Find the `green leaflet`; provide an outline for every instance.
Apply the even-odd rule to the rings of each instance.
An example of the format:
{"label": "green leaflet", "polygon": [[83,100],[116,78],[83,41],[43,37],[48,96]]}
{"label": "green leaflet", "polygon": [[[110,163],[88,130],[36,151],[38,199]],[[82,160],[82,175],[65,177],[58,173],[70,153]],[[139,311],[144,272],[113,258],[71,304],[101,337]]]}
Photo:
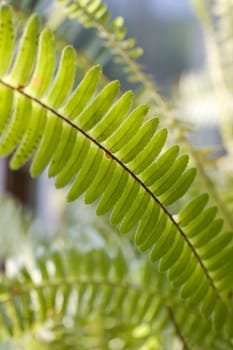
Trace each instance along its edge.
{"label": "green leaflet", "polygon": [[38,64],[36,66],[29,84],[25,90],[25,91],[29,93],[33,96],[39,97],[43,96],[49,87],[52,81],[53,76],[56,62],[54,46],[54,40],[51,32],[47,29],[45,29],[40,36],[38,50],[37,60]]}
{"label": "green leaflet", "polygon": [[199,231],[198,234],[191,238],[192,240],[192,241],[197,248],[201,248],[203,245],[208,244],[210,240],[211,240],[220,233],[223,227],[223,220],[221,219],[214,219],[207,227],[202,230]]}
{"label": "green leaflet", "polygon": [[161,176],[167,172],[174,162],[177,156],[179,151],[179,147],[177,146],[173,146],[163,153],[160,158],[143,172],[141,176],[141,177],[147,186],[152,186],[156,180],[160,178]]}
{"label": "green leaflet", "polygon": [[0,135],[1,135],[7,124],[10,118],[11,114],[11,110],[13,102],[13,91],[8,89],[4,85],[0,85],[0,117],[1,115],[0,124]]}
{"label": "green leaflet", "polygon": [[90,143],[89,140],[84,138],[83,135],[79,134],[78,137],[76,135],[76,142],[73,148],[73,151],[71,155],[68,160],[68,161],[59,173],[56,179],[56,180],[55,184],[57,188],[65,186],[77,173],[79,169],[84,162],[87,155],[90,147]]}
{"label": "green leaflet", "polygon": [[55,268],[55,271],[54,276],[57,278],[61,278],[66,275],[65,266],[63,262],[61,254],[57,251],[53,251],[51,255],[51,260]]}
{"label": "green leaflet", "polygon": [[145,170],[159,154],[161,151],[165,143],[167,136],[167,130],[165,129],[161,129],[154,135],[150,143],[147,144],[147,145],[142,152],[137,155],[136,158],[129,163],[129,166],[135,174],[139,174]]}
{"label": "green leaflet", "polygon": [[161,201],[167,206],[170,205],[175,202],[180,198],[186,193],[193,182],[195,178],[196,174],[196,170],[195,168],[191,168],[184,172],[178,182],[174,184],[171,188],[160,197]]}
{"label": "green leaflet", "polygon": [[38,176],[44,169],[47,165],[51,159],[52,155],[56,149],[59,141],[62,129],[62,125],[61,120],[55,118],[53,114],[49,113],[48,112],[46,120],[47,118],[47,120],[43,136],[37,152],[36,153],[35,157],[34,157],[30,168],[30,172],[33,177]]}
{"label": "green leaflet", "polygon": [[184,245],[184,243],[181,239],[179,235],[176,234],[175,240],[172,246],[170,250],[168,250],[166,254],[161,258],[159,265],[159,270],[162,272],[167,271],[173,264],[177,262],[180,257],[181,256]]}
{"label": "green leaflet", "polygon": [[126,319],[134,320],[135,310],[135,305],[138,305],[140,300],[140,292],[135,290],[133,290],[128,293],[127,300],[125,304],[126,312]]}
{"label": "green leaflet", "polygon": [[200,195],[189,203],[185,208],[183,208],[179,214],[179,222],[181,226],[186,226],[193,220],[202,212],[205,207],[207,203],[209,198],[207,194],[202,194]]}
{"label": "green leaflet", "polygon": [[213,290],[210,289],[208,292],[207,298],[205,300],[203,304],[202,310],[206,317],[209,317],[212,313],[215,307],[217,300],[217,298]]}
{"label": "green leaflet", "polygon": [[231,232],[226,232],[228,233],[224,233],[215,239],[210,242],[209,241],[208,247],[204,246],[200,251],[201,254],[203,259],[206,260],[212,257],[216,254],[221,250],[225,248],[232,240],[233,236]]}
{"label": "green leaflet", "polygon": [[23,315],[21,311],[21,300],[19,298],[15,297],[11,302],[11,306],[17,323],[17,325],[21,331],[24,331],[25,327],[25,323]]}
{"label": "green leaflet", "polygon": [[161,210],[159,220],[158,219],[154,228],[153,226],[153,229],[147,233],[147,238],[146,236],[142,244],[140,244],[139,249],[140,251],[144,251],[150,248],[156,242],[157,242],[163,233],[167,224],[167,220],[166,216]]}
{"label": "green leaflet", "polygon": [[150,140],[151,138],[154,134],[159,122],[157,118],[155,119],[151,119],[143,124],[136,134],[129,143],[126,144],[117,154],[117,156],[121,158],[124,163],[128,163],[129,162],[137,156],[143,150]]}
{"label": "green leaflet", "polygon": [[84,77],[81,82],[68,100],[62,108],[61,113],[65,115],[70,119],[72,120],[77,117],[80,113],[85,107],[93,95],[96,89],[97,84],[99,79],[101,70],[99,66],[95,66],[89,70]]}
{"label": "green leaflet", "polygon": [[33,15],[29,20],[27,24],[19,47],[18,54],[15,59],[12,67],[7,77],[7,81],[15,86],[19,88],[24,88],[29,79],[33,69],[34,63],[36,58],[37,46],[37,42],[39,27],[39,21],[37,16]]}
{"label": "green leaflet", "polygon": [[130,184],[127,186],[127,190],[122,194],[115,206],[112,212],[111,217],[111,222],[112,224],[116,224],[120,222],[124,218],[126,211],[127,213],[134,203],[135,199],[137,196],[139,189],[140,188],[138,183],[135,184],[134,181],[129,180]]}
{"label": "green leaflet", "polygon": [[118,92],[119,86],[119,82],[117,81],[113,81],[106,86],[92,102],[90,105],[85,108],[83,112],[80,113],[74,120],[75,123],[84,130],[86,131],[92,128],[104,115],[109,109],[112,105],[115,99]]}
{"label": "green leaflet", "polygon": [[7,155],[11,153],[20,141],[27,127],[26,123],[24,123],[25,114],[26,115],[30,115],[31,111],[31,106],[30,101],[24,98],[24,96],[17,94],[15,97],[14,116],[8,125],[5,131],[2,136],[0,144],[0,155]]}
{"label": "green leaflet", "polygon": [[194,256],[189,256],[187,249],[184,249],[183,254],[184,252],[184,258],[182,255],[179,262],[174,266],[174,270],[172,267],[169,277],[172,281],[172,283],[175,288],[179,288],[188,281],[189,281],[190,275],[192,278],[195,268],[199,267],[195,265],[195,261],[193,257]]}
{"label": "green leaflet", "polygon": [[105,182],[107,178],[107,183],[111,182],[112,177],[115,171],[116,163],[111,160],[107,159],[109,158],[105,156],[102,161],[101,170],[100,168],[96,176],[95,181],[92,181],[92,183],[86,192],[85,199],[85,203],[89,204],[93,202],[104,192],[105,188]]}
{"label": "green leaflet", "polygon": [[136,197],[135,202],[128,211],[121,223],[119,229],[121,233],[126,233],[130,231],[138,222],[144,214],[148,207],[150,199],[148,194],[140,189]]}
{"label": "green leaflet", "polygon": [[224,264],[227,264],[233,261],[233,247],[231,244],[227,249],[223,249],[225,250],[219,252],[219,254],[213,257],[206,263],[210,271],[216,271],[221,269],[222,267],[223,269]]}
{"label": "green leaflet", "polygon": [[126,261],[123,254],[121,250],[118,250],[117,254],[116,255],[114,261],[115,259],[116,264],[114,266],[114,275],[117,280],[123,280],[125,277],[125,272],[128,271],[128,267],[126,263]]}
{"label": "green leaflet", "polygon": [[[231,272],[232,272],[230,268],[232,265],[232,260],[233,260],[231,256],[232,250],[231,248],[228,248],[223,256],[229,258],[226,260],[224,260],[220,267],[215,270],[212,274],[216,280],[221,282],[223,279],[227,278],[227,279],[231,276]],[[232,283],[230,281],[230,287]],[[207,261],[207,265],[208,267],[208,263]]]}
{"label": "green leaflet", "polygon": [[189,266],[190,266],[191,257],[188,253],[186,247],[185,245],[182,251],[182,255],[180,257],[174,264],[169,271],[168,276],[168,277],[172,282],[176,280],[179,276],[183,274],[184,270],[185,269]]}
{"label": "green leaflet", "polygon": [[46,111],[42,108],[36,104],[32,104],[32,109],[31,113],[33,113],[33,118],[30,118],[28,122],[28,126],[19,145],[19,146],[10,161],[10,165],[12,169],[17,169],[24,165],[25,163],[37,147],[40,141],[43,134],[46,122]]}
{"label": "green leaflet", "polygon": [[102,119],[90,132],[96,139],[99,143],[103,141],[111,135],[119,126],[127,115],[129,111],[132,101],[132,99],[133,95],[131,91],[128,91],[120,97],[121,98],[117,101],[115,103],[111,109]]}
{"label": "green leaflet", "polygon": [[217,213],[217,208],[215,207],[210,207],[204,211],[194,220],[188,225],[187,224],[186,231],[188,236],[191,237],[192,237],[198,234],[203,227],[207,228],[206,227],[212,222],[215,217]]}
{"label": "green leaflet", "polygon": [[141,221],[140,222],[135,234],[135,244],[139,246],[140,245],[147,239],[149,233],[153,232],[155,225],[156,227],[158,217],[160,213],[160,209],[159,205],[154,205],[154,204],[151,199],[147,209]]}
{"label": "green leaflet", "polygon": [[200,285],[203,281],[203,277],[201,276],[201,272],[199,267],[196,267],[193,272],[191,276],[191,278],[184,282],[184,285],[181,291],[181,295],[183,298],[187,298],[193,294],[196,290],[196,281],[198,280]]}
{"label": "green leaflet", "polygon": [[163,234],[160,238],[155,244],[152,248],[152,250],[150,256],[151,261],[156,261],[163,257],[173,245],[175,240],[176,227],[174,226],[167,225],[164,230],[163,233]]}
{"label": "green leaflet", "polygon": [[60,141],[52,158],[48,172],[49,177],[50,176],[54,176],[58,174],[63,169],[64,165],[63,159],[69,160],[76,142],[76,133],[75,129],[70,127],[70,125],[63,125]]}
{"label": "green leaflet", "polygon": [[127,184],[129,177],[127,173],[125,171],[118,167],[116,167],[116,170],[113,178],[100,200],[97,207],[96,211],[97,215],[102,215],[108,212],[115,204],[118,200],[121,195],[120,189],[127,185]]}
{"label": "green leaflet", "polygon": [[47,96],[45,96],[44,101],[50,106],[54,108],[59,108],[63,103],[69,95],[74,81],[76,66],[76,60],[75,51],[72,47],[68,46],[63,50],[58,69],[56,76]]}
{"label": "green leaflet", "polygon": [[91,147],[90,147],[87,160],[85,161],[83,166],[78,175],[75,179],[71,187],[67,196],[68,201],[72,201],[79,197],[82,193],[86,191],[93,181],[93,173],[95,174],[100,166],[102,161],[103,155],[102,153],[98,152],[98,150]]}
{"label": "green leaflet", "polygon": [[155,183],[150,190],[158,196],[162,195],[165,192],[176,183],[176,182],[184,171],[187,165],[188,161],[188,155],[184,155],[177,159],[173,165],[169,170],[166,175],[161,178],[157,181]]}
{"label": "green leaflet", "polygon": [[227,317],[227,310],[225,304],[224,304],[219,301],[218,301],[216,306],[215,309],[215,325],[216,329],[221,329],[226,321]]}
{"label": "green leaflet", "polygon": [[105,142],[106,145],[111,152],[114,153],[120,150],[122,146],[124,146],[127,142],[127,140],[130,140],[135,134],[138,130],[142,123],[148,111],[148,106],[144,105],[141,105],[135,109],[115,132],[115,133],[108,138]]}
{"label": "green leaflet", "polygon": [[0,69],[0,76],[4,75],[7,71],[10,65],[12,58],[14,50],[14,29],[12,19],[12,15],[11,10],[8,6],[4,5],[2,5],[0,11],[0,60],[1,64]]}
{"label": "green leaflet", "polygon": [[9,312],[7,312],[6,307],[5,305],[0,304],[0,317],[6,329],[9,336],[13,336],[14,334],[14,326],[10,317]]}
{"label": "green leaflet", "polygon": [[190,304],[194,305],[194,306],[203,302],[203,300],[205,300],[206,295],[206,291],[208,287],[208,282],[204,278],[198,285],[196,289],[190,299]]}

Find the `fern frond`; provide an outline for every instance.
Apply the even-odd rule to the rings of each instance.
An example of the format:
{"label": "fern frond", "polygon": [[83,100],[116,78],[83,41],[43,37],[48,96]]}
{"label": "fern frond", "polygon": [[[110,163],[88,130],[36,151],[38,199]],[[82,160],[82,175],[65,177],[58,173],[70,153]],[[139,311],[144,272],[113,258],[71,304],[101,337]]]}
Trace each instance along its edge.
{"label": "fern frond", "polygon": [[[202,159],[189,143],[186,136],[187,129],[176,116],[172,111],[170,107],[157,92],[157,87],[149,75],[145,73],[142,66],[135,61],[135,57],[131,57],[128,48],[124,44],[125,42],[124,37],[118,36],[118,31],[125,33],[125,29],[121,20],[116,19],[111,21],[110,17],[110,13],[107,9],[105,4],[99,1],[92,0],[88,1],[76,0],[69,1],[65,0],[56,0],[63,4],[70,17],[77,17],[82,24],[87,27],[90,26],[96,28],[99,34],[104,40],[105,45],[110,49],[117,61],[123,64],[126,75],[129,80],[142,84],[146,98],[142,99],[151,103],[153,111],[161,116],[163,121],[166,115],[165,123],[171,130],[170,134],[172,134],[176,141],[182,144],[183,148],[188,152],[191,157],[192,161],[198,169],[198,176],[201,182],[208,191],[212,201],[217,205],[229,229],[233,231],[233,222],[230,211],[223,201],[220,194],[214,186],[203,165]],[[102,19],[95,10],[96,3],[105,11]],[[226,135],[230,134],[229,122],[223,127]],[[194,0],[201,9],[205,11],[206,4]],[[229,112],[225,108],[226,119],[229,121]],[[211,20],[208,17],[208,25]],[[223,96],[226,102],[226,98]],[[216,85],[218,86],[218,81]]]}
{"label": "fern frond", "polygon": [[[107,8],[106,4],[105,4],[98,0],[86,1],[76,1],[58,0],[59,3],[63,4],[66,10],[72,18],[78,16],[82,24],[88,27],[96,27],[100,30],[102,39],[105,41],[105,45],[110,48],[109,49],[114,51],[114,56],[117,62],[125,64],[125,60],[122,56],[124,55],[129,58],[134,60],[135,59],[142,55],[143,51],[142,47],[136,47],[135,39],[131,38],[125,39],[127,31],[124,25],[124,21],[123,17],[118,17],[111,21],[111,15]],[[131,80],[134,82],[135,78],[132,71],[128,71]],[[118,43],[116,51],[113,49],[112,44],[114,42]]]}
{"label": "fern frond", "polygon": [[[175,296],[162,290],[166,281],[162,275],[156,279],[152,265],[140,263],[141,267],[137,274],[137,282],[135,282],[130,266],[120,250],[111,260],[105,251],[93,251],[83,254],[72,248],[65,252],[54,251],[37,259],[35,269],[31,271],[24,267],[18,273],[12,280],[1,281],[0,304],[0,318],[2,322],[1,337],[6,331],[13,335],[21,336],[19,332],[32,331],[39,336],[42,327],[54,332],[56,341],[56,329],[58,325],[65,330],[67,322],[73,324],[74,332],[78,333],[88,314],[89,323],[98,318],[107,321],[102,323],[107,332],[107,323],[111,323],[111,328],[126,324],[133,329],[139,324],[147,324],[155,331],[165,332],[164,336],[168,338],[168,329],[175,334],[186,349],[191,349],[199,344],[210,349],[217,349],[218,344],[228,344],[219,332],[211,329],[211,324],[200,315],[187,307]],[[119,330],[117,337],[123,336]],[[203,333],[207,334],[203,341]]]}
{"label": "fern frond", "polygon": [[[30,171],[33,176],[38,176],[49,164],[49,174],[56,177],[56,187],[62,187],[72,183],[68,193],[68,200],[74,200],[84,193],[87,204],[98,200],[97,213],[101,215],[111,211],[111,223],[119,226],[119,231],[123,234],[135,229],[135,242],[141,251],[151,249],[151,261],[158,261],[161,271],[169,270],[169,278],[181,291],[181,296],[208,309],[207,314],[215,319],[217,326],[223,326],[226,317],[226,329],[232,316],[228,311],[224,303],[225,294],[231,287],[232,272],[229,267],[233,258],[232,251],[233,247],[230,241],[231,234],[224,235],[221,225],[213,234],[211,224],[218,222],[216,207],[205,207],[204,211],[193,217],[189,207],[199,207],[201,199],[197,199],[181,212],[181,222],[176,221],[169,208],[186,193],[194,180],[196,172],[194,168],[187,168],[188,157],[180,154],[179,146],[165,147],[167,131],[163,129],[156,131],[158,124],[157,118],[144,122],[148,109],[147,105],[141,105],[130,111],[132,92],[127,92],[117,100],[119,82],[111,82],[102,90],[96,94],[98,80],[100,75],[100,68],[96,66],[90,69],[77,87],[72,87],[75,68],[75,56],[72,47],[65,48],[57,70],[54,64],[54,47],[51,34],[46,29],[41,33],[37,47],[38,27],[38,20],[34,15],[27,24],[18,50],[10,54],[8,68],[0,77],[1,95],[3,102],[1,106],[1,117],[2,133],[0,145],[0,155],[5,156],[14,151],[10,164],[11,168],[18,169],[32,156]],[[200,243],[199,239],[206,235],[213,241],[211,253],[207,254],[208,249],[207,241]],[[225,251],[215,251],[216,235],[221,237]],[[1,6],[1,16],[10,16],[10,8]],[[2,25],[1,36],[8,36],[8,30]],[[46,65],[47,52],[51,61]],[[190,262],[183,265],[179,259]],[[194,289],[198,280],[199,287]],[[213,310],[217,303],[217,312]]]}

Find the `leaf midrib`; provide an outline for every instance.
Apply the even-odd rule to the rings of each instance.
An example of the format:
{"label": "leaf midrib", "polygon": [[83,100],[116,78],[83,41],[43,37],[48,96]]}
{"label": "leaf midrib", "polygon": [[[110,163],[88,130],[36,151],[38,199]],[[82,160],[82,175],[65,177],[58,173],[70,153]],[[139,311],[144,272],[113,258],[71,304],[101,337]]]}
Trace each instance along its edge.
{"label": "leaf midrib", "polygon": [[105,153],[109,154],[111,158],[117,162],[129,175],[133,177],[133,178],[149,195],[161,208],[166,215],[182,236],[186,243],[188,245],[204,273],[206,277],[209,281],[210,285],[220,299],[221,299],[219,291],[210,275],[201,258],[195,249],[195,248],[189,240],[182,229],[167,209],[159,200],[137,176],[119,159],[106,148],[91,136],[63,115],[37,98],[27,93],[22,89],[14,86],[6,82],[2,79],[0,79],[0,83],[6,87],[21,94],[32,101],[38,104],[46,110],[49,111],[78,131],[93,143],[100,149]]}

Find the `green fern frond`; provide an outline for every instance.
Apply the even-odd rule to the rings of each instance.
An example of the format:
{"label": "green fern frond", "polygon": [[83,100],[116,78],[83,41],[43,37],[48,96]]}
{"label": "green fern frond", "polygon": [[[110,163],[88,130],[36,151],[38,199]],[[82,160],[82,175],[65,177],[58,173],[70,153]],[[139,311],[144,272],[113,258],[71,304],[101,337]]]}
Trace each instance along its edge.
{"label": "green fern frond", "polygon": [[[170,281],[181,291],[181,296],[200,305],[215,321],[218,328],[225,324],[229,332],[232,315],[228,312],[224,301],[226,292],[231,289],[232,272],[230,268],[233,260],[231,234],[225,234],[220,224],[213,232],[212,227],[219,222],[216,207],[206,207],[207,197],[204,204],[202,197],[197,198],[180,213],[180,220],[176,221],[168,208],[187,193],[195,177],[196,171],[193,167],[187,169],[188,157],[180,154],[179,146],[171,146],[165,150],[167,131],[163,129],[157,131],[158,123],[157,117],[144,123],[148,108],[145,104],[130,110],[133,93],[127,92],[117,100],[119,82],[111,82],[102,90],[96,94],[100,70],[98,66],[91,68],[77,87],[73,88],[73,82],[75,71],[75,54],[71,47],[65,47],[57,71],[55,62],[53,39],[51,33],[46,29],[41,33],[38,44],[38,18],[34,16],[29,19],[17,50],[12,49],[17,45],[10,44],[4,59],[8,58],[0,79],[1,117],[0,122],[2,133],[0,145],[0,155],[5,156],[15,151],[9,163],[12,169],[17,169],[23,165],[32,157],[30,169],[32,176],[38,176],[49,164],[49,174],[56,177],[56,187],[62,187],[72,183],[68,193],[68,201],[74,200],[84,193],[86,202],[91,203],[98,200],[97,214],[102,215],[110,211],[112,224],[119,225],[119,231],[123,234],[135,229],[135,242],[141,251],[151,249],[151,261],[158,261],[160,270],[169,272]],[[1,21],[9,21],[8,26],[1,26],[1,36],[7,44],[9,28],[13,28],[10,8],[1,6]],[[226,250],[216,251],[217,234]],[[210,253],[207,241],[203,242],[203,236],[212,241]],[[196,209],[203,205],[202,213]],[[199,280],[199,288],[194,287]],[[196,216],[192,215],[196,211]]]}
{"label": "green fern frond", "polygon": [[[142,84],[143,88],[143,96],[142,101],[149,101],[152,106],[152,110],[163,117],[161,120],[166,123],[170,130],[170,134],[175,138],[175,142],[181,143],[183,148],[189,153],[192,161],[198,170],[198,177],[201,183],[207,189],[212,201],[216,204],[229,229],[233,231],[233,222],[230,211],[221,198],[221,194],[212,183],[212,181],[206,171],[202,160],[202,156],[191,146],[186,137],[187,128],[176,116],[172,111],[170,107],[157,92],[157,87],[149,75],[144,72],[143,67],[130,56],[128,49],[124,45],[124,35],[121,39],[117,35],[118,31],[118,27],[112,26],[110,18],[110,14],[107,10],[106,5],[100,1],[97,1],[98,5],[103,7],[107,17],[100,18],[93,8],[95,8],[96,0],[87,0],[89,1],[75,0],[70,1],[64,0],[56,0],[63,4],[70,17],[77,17],[84,26],[90,26],[97,29],[99,36],[104,38],[104,42],[118,62],[122,63],[128,80]],[[223,126],[223,135],[231,135],[231,129],[229,121],[230,115],[228,111],[224,107],[227,121]],[[203,13],[206,9],[206,5],[200,1],[194,0]],[[118,26],[124,31],[123,23],[119,22]],[[224,104],[224,102],[220,107],[222,112]],[[228,103],[225,95],[224,101]],[[215,86],[219,86],[218,80]],[[222,101],[222,94],[219,99]],[[223,53],[223,57],[228,56]],[[210,17],[207,22],[210,23]],[[191,131],[189,126],[188,131]]]}
{"label": "green fern frond", "polygon": [[[0,318],[2,322],[1,337],[6,330],[11,335],[20,336],[20,332],[32,331],[39,336],[41,327],[45,327],[54,333],[55,338],[51,337],[55,342],[56,336],[56,327],[66,328],[67,322],[72,324],[76,333],[81,327],[88,314],[89,323],[97,318],[106,319],[112,328],[124,324],[133,329],[139,324],[148,324],[155,332],[158,328],[167,337],[168,329],[175,334],[186,349],[191,349],[199,344],[207,348],[218,349],[217,344],[228,344],[219,332],[211,329],[211,324],[200,315],[187,307],[175,296],[162,290],[166,281],[162,275],[156,278],[152,265],[140,263],[141,267],[137,274],[137,284],[135,281],[129,263],[120,251],[111,260],[105,251],[93,251],[83,254],[70,247],[65,254],[57,251],[41,256],[37,259],[35,268],[31,271],[23,267],[12,280],[1,281],[0,304]],[[203,333],[207,334],[203,344]],[[118,337],[122,336],[118,332]]]}
{"label": "green fern frond", "polygon": [[[117,51],[115,50],[114,54],[116,61],[125,64],[124,60],[122,60],[122,51],[131,59],[135,59],[142,55],[143,51],[141,47],[136,47],[135,39],[131,38],[125,39],[127,31],[124,25],[124,18],[118,17],[111,21],[111,15],[107,8],[107,5],[103,3],[99,0],[70,1],[64,0],[58,0],[58,2],[64,5],[64,7],[71,17],[79,17],[81,23],[88,27],[96,27],[100,30],[102,39],[104,40],[106,46],[113,50],[112,43],[113,41],[118,43]],[[131,78],[133,82],[133,74]]]}

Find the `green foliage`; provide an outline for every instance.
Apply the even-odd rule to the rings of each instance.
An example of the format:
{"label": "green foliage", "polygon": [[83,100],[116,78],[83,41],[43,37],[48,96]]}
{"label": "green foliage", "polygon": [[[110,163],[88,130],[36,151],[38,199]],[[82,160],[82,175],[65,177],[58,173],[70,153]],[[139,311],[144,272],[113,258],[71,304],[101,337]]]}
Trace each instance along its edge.
{"label": "green foliage", "polygon": [[[119,96],[119,81],[108,82],[101,90],[98,83],[101,75],[101,68],[97,65],[90,68],[81,80],[76,77],[76,52],[71,46],[65,46],[58,63],[53,34],[46,28],[41,31],[38,17],[35,13],[28,19],[22,35],[18,36],[11,9],[8,5],[0,5],[0,155],[4,157],[12,154],[10,164],[11,169],[18,169],[30,161],[30,172],[33,177],[39,176],[48,166],[48,175],[55,178],[55,186],[59,188],[69,185],[67,199],[72,202],[82,195],[86,204],[95,203],[98,216],[106,214],[111,224],[122,234],[131,233],[135,244],[140,252],[148,251],[152,264],[144,263],[143,271],[136,286],[127,269],[129,261],[120,253],[113,258],[105,252],[99,251],[82,254],[72,248],[68,253],[52,252],[36,261],[36,274],[23,268],[13,280],[3,278],[1,282],[0,311],[2,318],[2,332],[14,336],[36,328],[38,324],[51,327],[50,331],[55,335],[60,326],[64,342],[70,325],[74,330],[80,325],[101,320],[106,327],[105,331],[116,335],[119,326],[128,330],[123,342],[126,350],[140,346],[148,340],[142,339],[135,345],[133,341],[135,328],[143,322],[149,327],[148,342],[153,332],[162,333],[171,324],[184,349],[232,349],[233,319],[231,300],[233,251],[232,237],[227,220],[222,219],[218,211],[226,213],[216,200],[215,204],[205,192],[209,187],[192,195],[193,184],[200,167],[188,167],[189,156],[183,153],[179,145],[167,143],[168,128],[159,128],[158,117],[148,118],[148,104],[142,104],[132,108],[133,94],[130,90]],[[128,67],[129,77],[145,78],[134,59],[139,53],[133,41],[125,39],[125,31],[121,20],[109,21],[109,13],[100,1],[90,0],[65,2],[69,12],[78,17],[87,26],[95,26],[104,36],[107,46],[116,48],[117,58]],[[89,343],[69,345],[69,340],[66,348],[93,348]],[[145,87],[151,87],[150,82],[145,79]],[[108,342],[104,342],[101,347],[108,349]],[[112,328],[108,330],[108,320]]]}
{"label": "green foliage", "polygon": [[[218,344],[228,347],[227,340],[218,340],[221,336],[217,330],[211,329],[210,323],[199,313],[181,302],[176,292],[170,293],[167,288],[167,281],[163,275],[155,275],[154,266],[139,259],[130,251],[130,259],[120,250],[113,250],[111,256],[104,250],[91,250],[84,253],[72,247],[61,251],[55,250],[49,251],[37,257],[32,269],[23,266],[15,276],[1,281],[0,311],[1,325],[1,337],[6,338],[10,336],[18,337],[32,330],[36,341],[48,343],[54,347],[58,346],[61,336],[65,348],[92,348],[93,344],[98,344],[99,331],[96,322],[101,324],[105,335],[101,344],[96,348],[107,349],[110,341],[116,337],[122,341],[122,348],[129,349],[137,347],[144,343],[149,343],[153,338],[152,333],[161,341],[161,350],[165,337],[172,344],[173,334],[180,331],[177,335],[183,343],[189,346],[200,344],[208,346],[214,349],[219,349]],[[85,338],[85,345],[81,345],[84,340],[67,335],[71,327],[70,333],[77,332]],[[42,337],[47,332],[51,332],[52,336],[48,341]],[[203,341],[203,332],[208,333]],[[187,321],[184,325],[184,316]],[[193,327],[197,328],[194,333]],[[124,330],[119,333],[120,329]]]}

